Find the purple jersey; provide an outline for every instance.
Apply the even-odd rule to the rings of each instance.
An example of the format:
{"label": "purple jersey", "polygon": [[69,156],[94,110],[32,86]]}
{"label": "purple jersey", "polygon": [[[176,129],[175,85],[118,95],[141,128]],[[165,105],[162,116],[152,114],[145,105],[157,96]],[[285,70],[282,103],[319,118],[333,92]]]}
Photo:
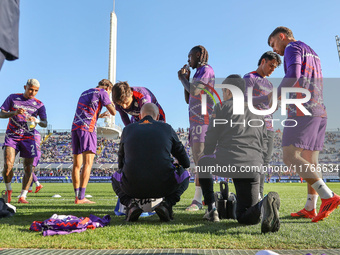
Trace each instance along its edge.
{"label": "purple jersey", "polygon": [[[325,107],[323,103],[323,86],[321,66],[320,59],[316,53],[309,46],[304,43],[300,41],[296,41],[288,44],[285,49],[284,56],[284,69],[286,74],[285,78],[289,78],[290,68],[295,68],[295,65],[301,66],[301,73],[298,80],[294,85],[294,87],[303,88],[308,89],[311,94],[311,98],[308,102],[303,104],[306,109],[311,113],[313,117],[326,117],[327,115]],[[290,104],[288,107],[288,116],[289,118],[297,116],[305,116],[295,105]],[[290,99],[301,98],[305,97],[300,93],[290,93]],[[281,89],[282,82],[279,88]]]}
{"label": "purple jersey", "polygon": [[1,109],[7,112],[11,111],[15,111],[20,108],[27,110],[22,116],[21,114],[14,116],[10,117],[6,132],[6,136],[9,138],[19,138],[22,140],[34,140],[34,130],[29,130],[26,119],[32,116],[37,118],[39,115],[40,119],[47,119],[46,110],[44,104],[40,101],[35,98],[29,99],[25,98],[23,94],[13,94],[9,95],[1,107]]}
{"label": "purple jersey", "polygon": [[[199,95],[193,95],[193,93],[190,93],[189,102],[189,120],[191,124],[198,125],[209,125],[209,117],[213,110],[213,99],[207,94],[207,114],[203,115],[201,113],[201,95],[207,93],[202,90]],[[215,81],[215,77],[213,69],[210,65],[205,65],[198,68],[192,80],[192,84],[204,84],[204,89],[212,93],[212,88],[214,88]]]}
{"label": "purple jersey", "polygon": [[[120,105],[116,104],[116,110],[120,113],[121,117],[122,120],[125,126],[126,126],[131,123],[136,122],[140,120],[139,116],[142,106],[147,103],[153,103],[158,106],[160,116],[159,120],[165,122],[165,114],[162,108],[158,102],[156,98],[151,91],[144,87],[131,87],[132,92],[133,100],[129,108],[127,109],[122,108]],[[132,115],[131,120],[129,118],[127,114]]]}
{"label": "purple jersey", "polygon": [[[246,83],[245,94],[245,100],[247,103],[248,93],[248,88],[251,87],[253,88],[252,96],[253,100],[252,101],[255,108],[259,110],[267,110],[270,108],[269,105],[269,101],[268,101],[266,96],[273,91],[273,86],[271,82],[267,79],[258,74],[256,71],[254,71],[247,74],[242,78],[244,78]],[[272,121],[273,115],[271,114],[264,116],[267,130],[272,131],[274,131],[271,119]]]}
{"label": "purple jersey", "polygon": [[96,126],[97,120],[103,106],[106,106],[112,103],[106,90],[99,88],[93,88],[83,92],[80,97],[78,102],[76,111],[72,126],[72,131],[79,129],[84,131],[93,132],[96,130]]}

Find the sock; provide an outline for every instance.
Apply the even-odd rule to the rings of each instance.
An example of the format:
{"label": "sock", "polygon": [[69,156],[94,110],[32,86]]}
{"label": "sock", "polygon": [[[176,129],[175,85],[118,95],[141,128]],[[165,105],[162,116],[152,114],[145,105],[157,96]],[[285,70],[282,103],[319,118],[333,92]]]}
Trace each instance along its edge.
{"label": "sock", "polygon": [[7,190],[12,190],[11,183],[5,183],[6,189]]}
{"label": "sock", "polygon": [[308,194],[307,196],[307,200],[304,208],[308,211],[311,211],[316,208],[317,201],[318,199],[318,195]]}
{"label": "sock", "polygon": [[30,186],[28,190],[31,191],[32,191],[32,186]]}
{"label": "sock", "polygon": [[85,194],[86,188],[81,188],[80,186],[79,191],[79,197],[78,195],[79,200],[81,200],[85,198]]}
{"label": "sock", "polygon": [[37,177],[33,172],[32,174],[33,182],[37,182],[38,181]]}
{"label": "sock", "polygon": [[215,201],[214,203],[208,204],[208,209],[209,213],[212,209],[216,208],[216,206]]}
{"label": "sock", "polygon": [[200,203],[202,203],[202,198],[203,196],[201,186],[195,186],[195,194],[193,200],[195,200]]}
{"label": "sock", "polygon": [[324,182],[324,181],[320,179],[318,181],[311,185],[314,189],[319,195],[321,199],[325,199],[333,197],[333,193]]}
{"label": "sock", "polygon": [[20,197],[22,197],[26,198],[27,196],[28,190],[22,190],[21,193]]}
{"label": "sock", "polygon": [[37,180],[35,183],[36,187],[41,185],[39,181]]}
{"label": "sock", "polygon": [[76,199],[77,198],[79,197],[79,188],[75,188],[77,189],[74,189]]}

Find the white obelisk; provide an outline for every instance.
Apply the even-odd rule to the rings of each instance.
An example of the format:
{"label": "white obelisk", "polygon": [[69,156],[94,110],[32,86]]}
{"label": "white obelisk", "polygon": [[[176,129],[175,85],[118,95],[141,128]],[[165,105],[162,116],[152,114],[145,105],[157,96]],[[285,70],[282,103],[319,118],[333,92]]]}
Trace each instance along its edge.
{"label": "white obelisk", "polygon": [[[113,2],[113,11],[111,12],[110,19],[110,35],[109,56],[109,69],[108,78],[114,85],[116,82],[116,64],[117,44],[117,17],[115,13],[115,0]],[[115,125],[115,117],[111,115],[110,114],[110,118],[107,119],[108,125],[110,127],[114,127]]]}

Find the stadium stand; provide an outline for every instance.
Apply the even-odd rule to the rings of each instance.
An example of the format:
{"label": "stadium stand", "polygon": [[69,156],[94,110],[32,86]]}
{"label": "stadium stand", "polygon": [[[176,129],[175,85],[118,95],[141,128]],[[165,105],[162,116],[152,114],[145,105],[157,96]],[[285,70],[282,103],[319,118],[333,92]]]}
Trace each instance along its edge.
{"label": "stadium stand", "polygon": [[[72,162],[73,158],[71,144],[71,135],[69,131],[58,132],[54,131],[53,133],[42,135],[41,150],[42,148],[42,156],[39,164],[36,169],[36,175],[39,177],[63,177],[68,176],[70,180],[72,169]],[[117,161],[118,157],[117,153],[119,148],[119,139],[110,139],[98,137],[98,143],[97,154],[95,158],[91,175],[91,180],[95,177],[99,178],[112,176],[113,171],[117,170]],[[319,163],[326,167],[328,171],[323,171],[323,178],[327,181],[339,181],[340,147],[340,131],[326,131],[324,150],[320,152]],[[272,167],[266,172],[268,182],[297,182],[301,180],[296,173],[290,169],[287,171],[274,171],[278,169],[282,170],[283,164],[281,143],[282,137],[282,131],[276,130],[274,138],[274,148],[271,163]],[[192,181],[194,178],[194,165],[188,141],[188,129],[179,128],[177,131],[178,136],[184,145],[191,161],[190,172]],[[13,181],[20,182],[23,174],[22,165],[18,157],[15,163]],[[4,131],[0,133],[0,146],[2,146],[4,139]],[[1,152],[1,163],[0,168],[2,171],[3,165],[3,156]]]}

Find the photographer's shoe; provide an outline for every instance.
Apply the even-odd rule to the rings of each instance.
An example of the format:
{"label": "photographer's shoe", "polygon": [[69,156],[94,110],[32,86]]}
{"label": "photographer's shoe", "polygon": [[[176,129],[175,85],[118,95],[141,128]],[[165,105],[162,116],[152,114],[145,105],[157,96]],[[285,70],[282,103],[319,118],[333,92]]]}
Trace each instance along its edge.
{"label": "photographer's shoe", "polygon": [[280,226],[279,216],[280,200],[278,193],[274,192],[269,192],[267,196],[263,199],[262,208],[263,210],[261,228],[261,233],[273,232],[277,232],[279,230]]}

